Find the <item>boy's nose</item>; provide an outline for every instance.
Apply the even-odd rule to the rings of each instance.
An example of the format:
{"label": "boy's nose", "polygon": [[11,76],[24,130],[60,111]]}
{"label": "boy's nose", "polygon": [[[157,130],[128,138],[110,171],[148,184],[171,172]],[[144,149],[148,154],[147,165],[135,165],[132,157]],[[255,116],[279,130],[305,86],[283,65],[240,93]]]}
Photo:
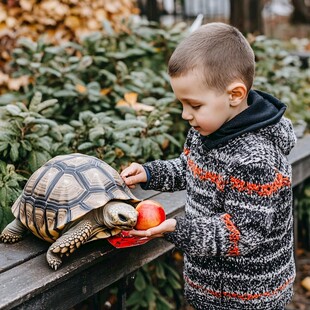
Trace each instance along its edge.
{"label": "boy's nose", "polygon": [[185,109],[183,109],[182,113],[182,117],[183,119],[188,121],[192,119],[192,115]]}

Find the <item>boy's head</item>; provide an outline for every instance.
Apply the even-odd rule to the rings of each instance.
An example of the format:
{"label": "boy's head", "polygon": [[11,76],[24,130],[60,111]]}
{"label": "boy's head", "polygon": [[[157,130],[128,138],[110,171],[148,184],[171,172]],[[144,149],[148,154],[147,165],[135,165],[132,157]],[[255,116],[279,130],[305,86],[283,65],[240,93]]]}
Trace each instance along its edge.
{"label": "boy's head", "polygon": [[222,23],[210,23],[202,26],[187,37],[180,43],[170,58],[168,66],[168,72],[171,77],[177,77],[185,75],[193,71],[198,70],[201,75],[202,82],[209,88],[222,92],[226,89],[228,85],[236,81],[244,83],[248,92],[252,86],[255,72],[255,65],[254,54],[248,42],[241,32],[232,26]]}
{"label": "boy's head", "polygon": [[172,55],[168,65],[168,72],[170,76],[171,85],[176,96],[182,104],[183,108],[182,118],[189,122],[189,124],[203,136],[209,135],[219,129],[222,125],[230,120],[247,108],[247,94],[252,86],[255,69],[254,54],[249,44],[242,34],[234,27],[221,23],[212,23],[201,27],[186,38],[176,49]]}

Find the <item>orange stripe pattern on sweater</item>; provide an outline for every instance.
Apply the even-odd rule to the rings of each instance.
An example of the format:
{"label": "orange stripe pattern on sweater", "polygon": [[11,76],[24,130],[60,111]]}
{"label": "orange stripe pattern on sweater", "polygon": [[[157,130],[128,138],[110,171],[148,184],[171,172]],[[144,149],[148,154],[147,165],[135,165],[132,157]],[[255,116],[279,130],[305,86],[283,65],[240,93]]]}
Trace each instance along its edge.
{"label": "orange stripe pattern on sweater", "polygon": [[[265,184],[259,184],[247,182],[243,180],[231,176],[229,181],[225,181],[221,175],[213,172],[204,170],[200,167],[192,160],[188,156],[188,161],[187,159],[189,169],[192,171],[193,175],[201,180],[206,180],[216,184],[217,188],[222,191],[227,184],[233,189],[250,194],[256,193],[260,196],[270,196],[279,190],[284,187],[290,187],[291,183],[290,178],[282,175],[281,173],[277,173],[273,182]],[[184,153],[187,157],[190,153],[189,149],[184,149]]]}
{"label": "orange stripe pattern on sweater", "polygon": [[225,223],[226,227],[229,231],[230,232],[229,239],[232,245],[231,246],[228,252],[228,255],[231,256],[236,256],[240,255],[239,247],[238,245],[240,238],[240,233],[239,231],[234,224],[231,219],[231,215],[226,213],[222,217],[223,222]]}
{"label": "orange stripe pattern on sweater", "polygon": [[210,294],[218,298],[224,297],[245,300],[251,300],[258,299],[264,297],[268,297],[273,296],[279,293],[285,289],[290,283],[294,281],[294,277],[290,278],[283,284],[274,290],[270,292],[266,292],[253,294],[247,293],[242,294],[231,292],[227,292],[223,291],[223,292],[211,290],[203,287],[192,281],[186,276],[184,276],[185,281],[192,287],[199,290],[203,292],[203,293]]}

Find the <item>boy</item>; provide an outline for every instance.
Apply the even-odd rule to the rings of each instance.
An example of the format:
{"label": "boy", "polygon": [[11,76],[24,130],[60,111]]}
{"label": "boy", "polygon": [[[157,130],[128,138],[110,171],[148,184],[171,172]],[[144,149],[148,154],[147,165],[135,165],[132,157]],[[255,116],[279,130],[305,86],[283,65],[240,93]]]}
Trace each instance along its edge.
{"label": "boy", "polygon": [[286,107],[279,100],[265,93],[251,90],[255,69],[254,54],[248,42],[238,30],[231,26],[221,23],[211,23],[201,27],[181,42],[171,57],[168,67],[172,87],[183,108],[182,118],[190,123],[190,127],[183,152],[178,159],[164,161],[158,160],[142,165],[133,163],[120,174],[128,186],[132,187],[137,183],[142,183],[142,188],[164,191],[186,190],[187,194],[184,217],[169,219],[158,226],[145,231],[131,231],[132,235],[156,237],[162,236],[184,252],[184,268],[185,294],[188,301],[195,309],[208,310],[281,310],[290,302],[295,274],[293,251],[293,233],[291,168],[286,158],[296,141],[290,121],[283,117]]}

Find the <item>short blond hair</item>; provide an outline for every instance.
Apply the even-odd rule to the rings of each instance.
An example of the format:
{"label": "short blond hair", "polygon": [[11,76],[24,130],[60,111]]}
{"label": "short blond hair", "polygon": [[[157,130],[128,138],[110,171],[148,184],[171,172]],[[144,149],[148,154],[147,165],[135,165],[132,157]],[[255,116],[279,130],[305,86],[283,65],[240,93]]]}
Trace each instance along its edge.
{"label": "short blond hair", "polygon": [[188,36],[177,46],[170,59],[168,65],[168,72],[171,77],[177,77],[185,75],[192,70],[200,70],[202,74],[203,82],[209,87],[220,91],[224,91],[230,83],[240,81],[246,85],[248,91],[252,88],[255,71],[255,58],[253,50],[247,40],[238,29],[227,24],[221,23],[210,23],[202,26]]}

